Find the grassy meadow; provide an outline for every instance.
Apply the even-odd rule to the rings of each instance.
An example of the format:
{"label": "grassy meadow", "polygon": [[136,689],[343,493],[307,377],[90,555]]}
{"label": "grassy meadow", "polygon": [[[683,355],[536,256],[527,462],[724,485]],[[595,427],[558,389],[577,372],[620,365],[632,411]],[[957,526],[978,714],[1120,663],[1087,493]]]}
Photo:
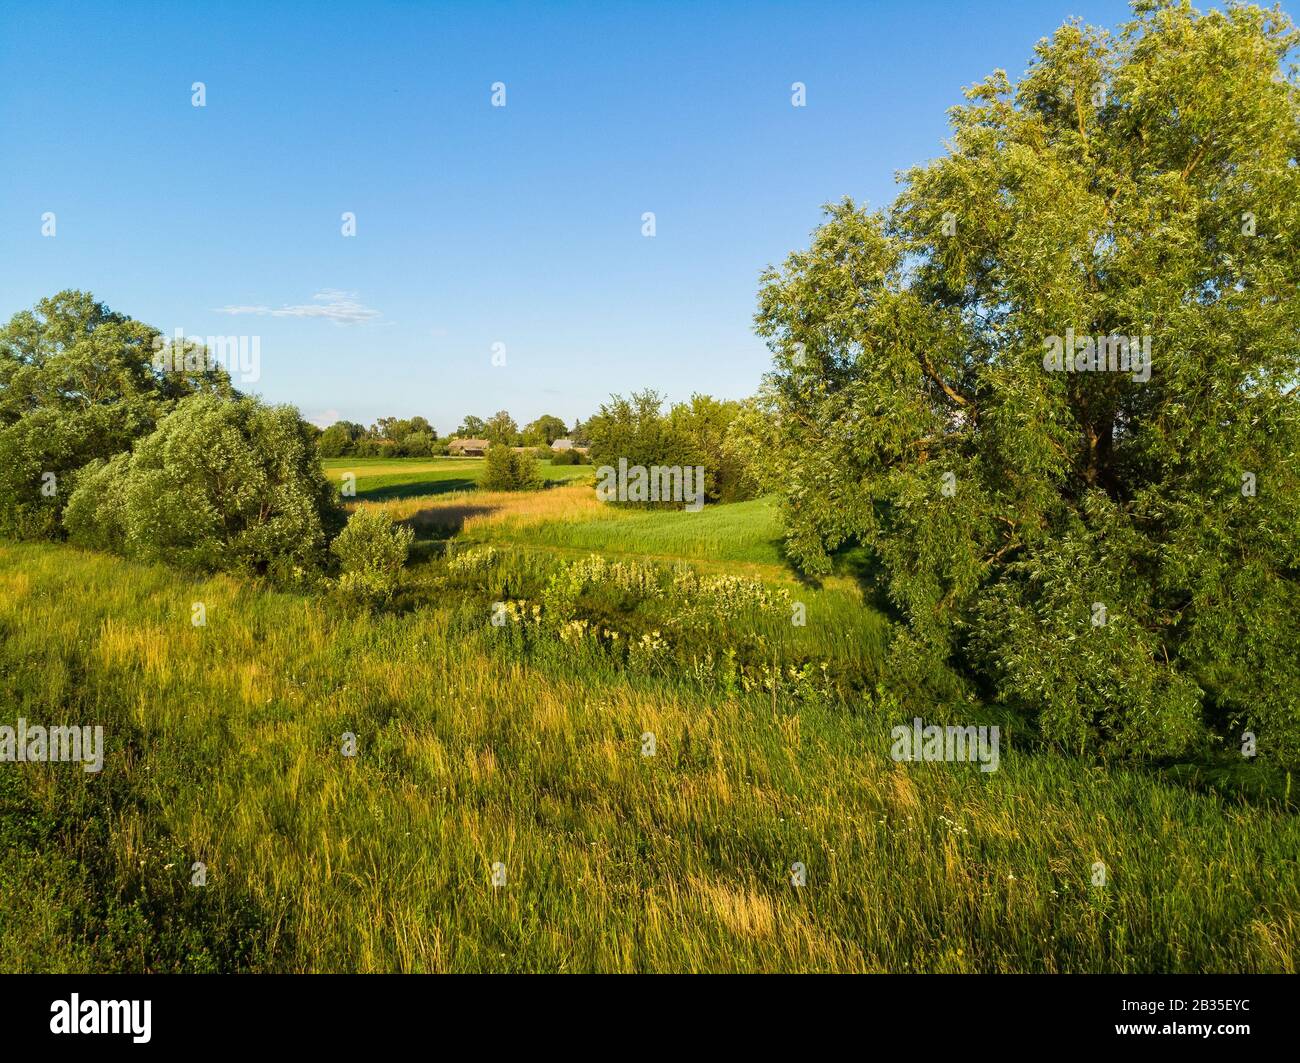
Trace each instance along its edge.
{"label": "grassy meadow", "polygon": [[[407,588],[386,613],[348,611],[322,594],[288,593],[227,576],[200,577],[58,545],[0,544],[0,650],[6,719],[104,724],[108,754],[99,776],[57,763],[0,771],[0,969],[11,971],[1289,971],[1300,961],[1300,820],[1282,804],[1036,749],[1019,723],[956,693],[966,717],[1003,725],[1001,767],[891,761],[889,727],[911,717],[880,686],[892,629],[850,572],[807,586],[783,562],[777,513],[769,499],[680,513],[617,510],[595,502],[591,466],[546,467],[547,488],[519,495],[475,491],[480,459],[330,459],[327,475],[357,474],[355,505],[380,505],[417,530]],[[206,626],[191,626],[191,603],[205,603]],[[357,736],[357,756],[342,755],[344,733]],[[191,885],[194,863],[206,866],[206,886]],[[583,615],[553,628],[545,618]]]}
{"label": "grassy meadow", "polygon": [[[341,484],[343,475],[350,472],[356,476],[357,500],[377,502],[396,498],[417,497],[473,489],[481,474],[485,459],[470,457],[441,457],[424,459],[343,457],[323,459],[322,464],[329,479]],[[544,462],[538,466],[547,483],[563,483],[590,477],[594,474],[590,466],[557,466]]]}

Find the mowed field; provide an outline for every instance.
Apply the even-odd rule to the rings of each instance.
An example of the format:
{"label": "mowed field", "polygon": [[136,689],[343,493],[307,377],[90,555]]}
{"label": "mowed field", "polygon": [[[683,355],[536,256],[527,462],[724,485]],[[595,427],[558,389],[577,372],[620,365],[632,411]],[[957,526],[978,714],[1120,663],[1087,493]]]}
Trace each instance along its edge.
{"label": "mowed field", "polygon": [[[356,476],[357,498],[361,500],[378,501],[395,498],[438,494],[474,488],[486,463],[484,458],[446,457],[419,459],[358,458],[325,458],[322,463],[330,479],[341,486],[344,474],[351,473]],[[594,472],[590,466],[555,466],[542,461],[538,466],[547,483],[561,483],[593,478]]]}
{"label": "mowed field", "polygon": [[[595,502],[591,466],[543,467],[554,482],[541,492],[498,495],[475,491],[481,460],[327,461],[330,478],[357,473],[357,504],[381,505],[418,530],[408,593],[385,614],[338,609],[325,596],[285,593],[229,576],[199,577],[61,546],[0,544],[0,649],[6,720],[104,724],[108,754],[99,776],[72,765],[0,765],[0,970],[615,971],[1295,971],[1300,951],[1300,826],[1292,812],[1036,749],[1017,722],[1005,718],[999,771],[968,764],[896,763],[888,755],[899,708],[872,692],[891,632],[848,575],[807,587],[783,564],[777,511],[768,499],[688,513],[620,511]],[[528,618],[535,602],[554,609],[567,587],[617,633],[565,642]],[[663,616],[686,633],[670,653],[623,652],[616,636],[652,648]],[[520,622],[494,628],[488,611],[495,599],[518,600]],[[207,626],[190,625],[193,602],[206,604]],[[343,734],[357,735],[358,756],[341,755]],[[806,626],[784,619],[794,603],[807,610]],[[206,886],[192,885],[195,863],[204,865]]]}
{"label": "mowed field", "polygon": [[330,479],[339,485],[347,472],[355,475],[355,499],[343,499],[347,505],[380,504],[397,519],[407,521],[424,537],[443,538],[459,534],[467,541],[497,541],[539,547],[765,567],[768,578],[791,579],[781,546],[782,532],[775,501],[767,498],[723,506],[706,506],[697,513],[669,510],[646,511],[602,505],[594,496],[595,469],[591,466],[556,466],[539,464],[548,489],[537,493],[484,493],[475,489],[485,461],[479,458],[389,459],[333,458],[323,463]]}

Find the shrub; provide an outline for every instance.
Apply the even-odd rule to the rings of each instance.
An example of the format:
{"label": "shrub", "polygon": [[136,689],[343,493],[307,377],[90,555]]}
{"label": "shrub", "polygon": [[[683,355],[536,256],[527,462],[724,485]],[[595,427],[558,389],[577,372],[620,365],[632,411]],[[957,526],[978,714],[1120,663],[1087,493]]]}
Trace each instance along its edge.
{"label": "shrub", "polygon": [[357,443],[364,435],[364,429],[360,425],[345,421],[339,421],[326,428],[317,441],[320,456],[327,458],[352,455],[356,453]]}
{"label": "shrub", "polygon": [[399,451],[402,456],[413,457],[427,457],[433,455],[434,438],[429,432],[417,431],[408,434],[401,439],[399,446]]}
{"label": "shrub", "polygon": [[487,450],[485,470],[479,484],[483,490],[496,491],[532,490],[540,488],[543,482],[537,462],[531,453],[524,451],[516,451],[506,445],[494,444]]}
{"label": "shrub", "polygon": [[755,459],[754,452],[727,445],[745,406],[737,402],[717,400],[702,394],[693,395],[689,403],[672,404],[665,415],[663,396],[648,388],[629,397],[614,395],[586,423],[584,430],[590,439],[590,463],[614,468],[624,457],[630,466],[696,466],[704,469],[704,497],[710,502],[731,502],[753,497],[757,489],[750,465]]}
{"label": "shrub", "polygon": [[486,572],[496,563],[498,555],[496,549],[490,546],[472,548],[453,555],[447,561],[448,571],[458,576],[475,576]]}
{"label": "shrub", "polygon": [[298,579],[322,569],[328,529],[337,520],[332,487],[321,472],[317,450],[306,427],[292,407],[269,407],[254,399],[224,400],[214,396],[197,396],[184,401],[129,455],[89,468],[74,489],[64,525],[77,541],[119,549],[128,555],[208,571],[234,569],[284,580]]}
{"label": "shrub", "polygon": [[339,559],[341,571],[338,583],[339,593],[371,604],[389,602],[399,586],[414,534],[411,528],[394,524],[388,512],[363,506],[354,511],[344,528],[331,545],[331,552]]}
{"label": "shrub", "polygon": [[86,466],[77,474],[76,483],[63,514],[63,524],[71,541],[83,546],[118,553],[126,553],[126,477],[130,467],[131,454],[123,452],[106,461],[97,459]]}
{"label": "shrub", "polygon": [[365,438],[358,441],[355,446],[354,451],[355,455],[361,457],[374,457],[389,458],[399,456],[399,449],[397,444],[390,440]]}

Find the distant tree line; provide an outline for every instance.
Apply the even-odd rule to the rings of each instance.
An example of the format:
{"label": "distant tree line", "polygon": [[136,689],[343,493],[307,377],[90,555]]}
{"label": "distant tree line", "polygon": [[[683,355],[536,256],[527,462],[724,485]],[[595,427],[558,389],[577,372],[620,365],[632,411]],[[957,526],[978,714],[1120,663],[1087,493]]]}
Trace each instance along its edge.
{"label": "distant tree line", "polygon": [[[555,464],[616,464],[624,458],[630,466],[703,466],[708,502],[732,502],[756,496],[759,484],[751,468],[755,452],[748,442],[753,436],[751,421],[761,415],[752,404],[695,394],[689,401],[667,404],[664,396],[648,388],[626,397],[616,394],[593,415],[568,427],[561,418],[546,413],[521,428],[507,410],[500,410],[487,419],[468,414],[447,437],[440,437],[427,419],[384,417],[368,428],[351,421],[339,421],[321,432],[318,445],[321,457],[427,457],[447,454],[453,439],[483,439],[496,448],[535,448]],[[502,488],[507,483],[532,484],[532,475],[505,476],[505,458],[493,465],[491,480]],[[549,449],[556,439],[568,439],[578,448],[553,452]]]}
{"label": "distant tree line", "polygon": [[368,427],[352,421],[339,420],[320,433],[318,444],[321,457],[428,457],[448,454],[451,441],[457,438],[484,439],[497,446],[549,448],[556,439],[570,438],[579,446],[587,436],[580,421],[570,429],[561,418],[546,414],[529,423],[521,430],[508,412],[502,409],[486,420],[473,415],[466,416],[456,430],[441,438],[427,419],[421,416],[409,418],[383,417]]}

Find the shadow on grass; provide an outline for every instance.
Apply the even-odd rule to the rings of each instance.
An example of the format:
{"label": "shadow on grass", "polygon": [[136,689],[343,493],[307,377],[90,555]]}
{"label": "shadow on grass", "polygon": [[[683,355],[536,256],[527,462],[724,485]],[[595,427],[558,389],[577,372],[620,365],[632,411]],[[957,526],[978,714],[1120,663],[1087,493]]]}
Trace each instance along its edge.
{"label": "shadow on grass", "polygon": [[455,478],[391,484],[357,491],[356,500],[367,501],[386,501],[412,497],[446,493],[471,489],[475,486],[476,481],[468,478]]}
{"label": "shadow on grass", "polygon": [[449,538],[459,533],[467,520],[473,517],[489,515],[498,511],[503,507],[495,504],[466,502],[458,505],[420,510],[401,522],[414,529],[419,539],[441,540]]}
{"label": "shadow on grass", "polygon": [[1292,815],[1300,809],[1300,795],[1293,786],[1291,774],[1282,767],[1270,764],[1255,764],[1237,755],[1216,751],[1194,760],[1158,763],[1153,774],[1172,785],[1177,785],[1193,792],[1217,795],[1226,802],[1272,808]]}

